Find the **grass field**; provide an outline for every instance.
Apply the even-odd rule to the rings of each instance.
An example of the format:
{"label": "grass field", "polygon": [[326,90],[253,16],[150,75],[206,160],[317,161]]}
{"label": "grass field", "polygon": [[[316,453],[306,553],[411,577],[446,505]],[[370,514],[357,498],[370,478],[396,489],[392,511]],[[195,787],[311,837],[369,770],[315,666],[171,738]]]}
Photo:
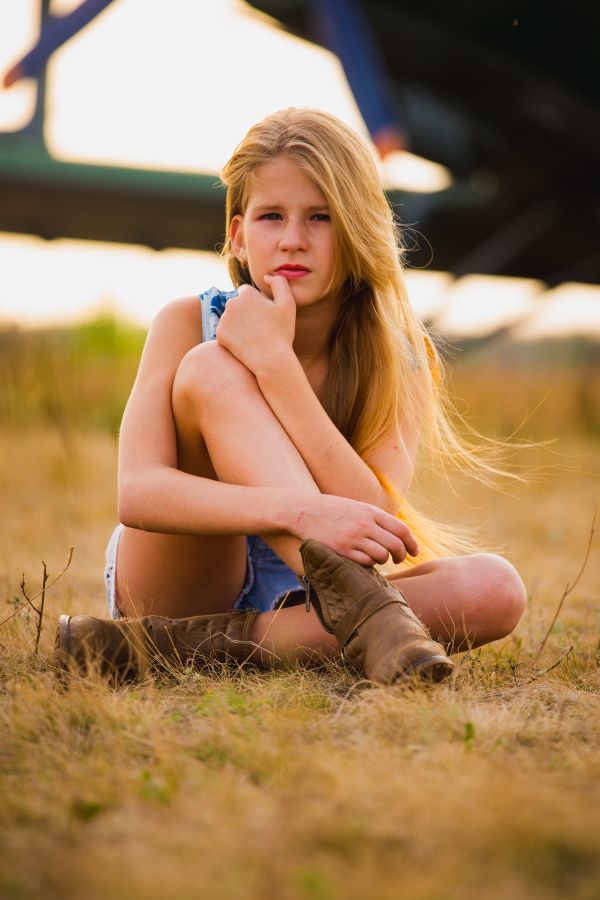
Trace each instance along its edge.
{"label": "grass field", "polygon": [[60,612],[104,614],[102,571],[104,544],[115,520],[116,424],[133,375],[140,337],[104,324],[81,335],[4,335],[1,355],[0,434],[2,514],[0,525],[0,622],[22,605],[21,576],[31,594],[40,587],[43,559],[51,577],[62,571],[71,545],[74,559],[65,575],[47,591],[39,651],[35,654],[36,616],[25,608],[0,627],[0,898],[105,898],[283,898],[292,900],[498,898],[597,898],[600,894],[600,575],[598,530],[593,537],[587,566],[546,636],[568,583],[573,581],[586,555],[595,500],[600,496],[600,446],[592,361],[501,366],[501,358],[472,353],[455,365],[454,378],[472,414],[487,433],[506,434],[551,390],[551,396],[524,429],[531,438],[558,433],[558,443],[522,452],[518,461],[536,469],[543,479],[499,494],[475,485],[459,486],[460,503],[448,488],[426,479],[423,487],[442,518],[481,526],[484,541],[504,551],[520,570],[530,593],[526,612],[513,637],[457,658],[457,675],[431,690],[361,686],[340,664],[322,670],[185,672],[114,692],[95,680],[75,682],[67,693],[57,689],[51,663],[55,621]]}

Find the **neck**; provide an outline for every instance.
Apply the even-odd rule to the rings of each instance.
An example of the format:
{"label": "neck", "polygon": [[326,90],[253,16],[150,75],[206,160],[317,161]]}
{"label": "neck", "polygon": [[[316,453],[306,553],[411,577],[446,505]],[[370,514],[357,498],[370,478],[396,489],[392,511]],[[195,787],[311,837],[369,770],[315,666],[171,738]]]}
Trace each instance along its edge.
{"label": "neck", "polygon": [[342,302],[339,297],[331,297],[322,299],[319,303],[310,306],[297,308],[295,336],[293,343],[294,350],[303,367],[310,366],[322,361],[328,357],[330,335],[337,317]]}

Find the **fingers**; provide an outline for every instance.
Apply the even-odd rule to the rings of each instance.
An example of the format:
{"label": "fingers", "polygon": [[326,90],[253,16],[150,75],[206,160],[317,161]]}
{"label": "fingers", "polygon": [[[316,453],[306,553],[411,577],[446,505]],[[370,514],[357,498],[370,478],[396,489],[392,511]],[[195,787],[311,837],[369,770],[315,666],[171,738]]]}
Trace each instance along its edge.
{"label": "fingers", "polygon": [[234,300],[239,298],[243,296],[244,294],[255,291],[255,288],[248,284],[241,284],[237,289],[237,295],[229,299]]}
{"label": "fingers", "polygon": [[346,554],[347,558],[364,566],[373,567],[377,561],[366,553],[357,549],[353,549]]}
{"label": "fingers", "polygon": [[320,494],[310,498],[300,531],[294,535],[304,540],[309,536],[330,546],[342,555],[362,565],[369,566],[386,563],[391,555],[395,564],[401,564],[408,555],[414,556],[418,554],[417,542],[406,524],[392,515],[372,505],[332,495]]}
{"label": "fingers", "polygon": [[357,549],[371,558],[373,562],[381,565],[387,562],[390,554],[388,549],[376,540],[365,538]]}
{"label": "fingers", "polygon": [[403,540],[395,535],[377,525],[376,525],[369,537],[387,549],[392,558],[395,563],[402,563],[407,556],[408,550]]}
{"label": "fingers", "polygon": [[228,304],[238,300],[244,300],[250,297],[261,297],[264,299],[268,299],[259,291],[251,285],[247,284],[242,284],[237,290],[237,296],[230,298],[225,308],[226,311]]}
{"label": "fingers", "polygon": [[418,555],[418,545],[416,540],[409,528],[403,521],[389,514],[382,511],[380,516],[377,517],[376,524],[386,531],[400,539],[409,555],[414,556]]}
{"label": "fingers", "polygon": [[273,294],[273,299],[276,304],[283,305],[291,303],[295,304],[294,296],[289,281],[284,276],[278,275],[272,276],[265,273],[264,278],[266,282],[270,287]]}

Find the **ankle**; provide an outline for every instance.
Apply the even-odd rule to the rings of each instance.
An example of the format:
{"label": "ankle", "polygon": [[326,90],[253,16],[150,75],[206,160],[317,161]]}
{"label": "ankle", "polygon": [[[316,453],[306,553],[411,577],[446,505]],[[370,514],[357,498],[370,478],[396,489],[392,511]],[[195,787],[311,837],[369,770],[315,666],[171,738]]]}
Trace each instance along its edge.
{"label": "ankle", "polygon": [[276,666],[279,662],[279,658],[276,652],[276,644],[273,633],[274,621],[277,613],[272,611],[260,613],[256,616],[251,626],[249,633],[249,641],[254,645],[254,649],[250,651],[254,662],[266,668],[271,668]]}

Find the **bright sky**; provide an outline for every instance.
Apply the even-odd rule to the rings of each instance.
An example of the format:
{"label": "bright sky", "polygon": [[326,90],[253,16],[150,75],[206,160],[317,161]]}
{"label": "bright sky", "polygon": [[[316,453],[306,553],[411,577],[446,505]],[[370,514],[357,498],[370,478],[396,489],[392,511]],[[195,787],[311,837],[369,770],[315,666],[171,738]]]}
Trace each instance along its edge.
{"label": "bright sky", "polygon": [[48,118],[46,137],[50,151],[61,158],[193,171],[217,172],[251,125],[275,109],[292,105],[318,106],[335,112],[363,133],[365,128],[337,59],[331,53],[290,36],[247,11],[246,5],[229,0],[171,0],[167,3],[144,0],[117,0],[89,26],[53,55],[48,73],[57,99]]}
{"label": "bright sky", "polygon": [[[287,106],[316,106],[329,110],[366,136],[365,128],[336,56],[284,32],[239,0],[171,0],[167,3],[144,0],[117,0],[90,25],[53,55],[49,66],[46,141],[51,153],[62,160],[217,173],[250,125],[275,109]],[[168,299],[198,292],[211,285],[230,286],[223,264],[215,254],[176,250],[155,252],[147,248],[65,240],[46,242],[39,238],[0,234],[0,321],[27,324],[75,321],[99,309],[110,308],[145,325]],[[537,282],[471,277],[455,282],[448,273],[416,272],[408,275],[414,308],[450,334],[481,333],[505,322],[524,323],[536,318],[545,286]],[[0,73],[31,47],[36,37],[39,0],[0,0]],[[452,181],[447,169],[405,154],[393,154],[382,170],[382,182],[426,191],[443,189]],[[16,129],[28,121],[35,101],[31,82],[0,92],[0,130]],[[599,305],[598,295],[576,294],[577,286],[570,286],[570,294],[557,296],[556,303],[579,303],[580,314],[573,318],[555,313],[547,327],[587,327],[586,309]],[[80,0],[52,0],[52,12],[64,15]],[[522,325],[523,338],[538,333]]]}

